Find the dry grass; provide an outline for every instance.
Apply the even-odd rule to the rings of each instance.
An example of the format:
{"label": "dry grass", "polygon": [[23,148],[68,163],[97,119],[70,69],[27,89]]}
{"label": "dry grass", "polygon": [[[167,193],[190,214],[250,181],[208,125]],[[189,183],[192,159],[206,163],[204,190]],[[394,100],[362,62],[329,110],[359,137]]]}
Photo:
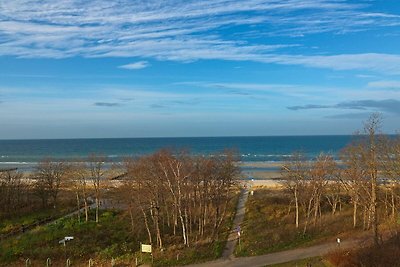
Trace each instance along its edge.
{"label": "dry grass", "polygon": [[331,216],[328,205],[323,205],[323,216],[315,227],[311,224],[306,234],[303,234],[303,228],[304,218],[301,216],[301,224],[298,230],[295,226],[294,209],[289,213],[289,209],[290,197],[282,190],[260,189],[255,191],[254,196],[250,196],[247,206],[245,220],[242,226],[243,231],[242,235],[241,246],[236,248],[236,256],[251,256],[260,255],[272,252],[307,246],[320,243],[330,239],[336,239],[336,237],[342,237],[349,233],[354,234],[352,223],[352,214],[349,206],[344,206],[341,212]]}
{"label": "dry grass", "polygon": [[326,256],[329,261],[336,266],[341,267],[391,267],[400,266],[399,257],[400,259],[400,234],[396,234],[383,243],[382,245],[378,247],[371,245],[363,247],[358,249],[348,250],[338,250],[333,252]]}

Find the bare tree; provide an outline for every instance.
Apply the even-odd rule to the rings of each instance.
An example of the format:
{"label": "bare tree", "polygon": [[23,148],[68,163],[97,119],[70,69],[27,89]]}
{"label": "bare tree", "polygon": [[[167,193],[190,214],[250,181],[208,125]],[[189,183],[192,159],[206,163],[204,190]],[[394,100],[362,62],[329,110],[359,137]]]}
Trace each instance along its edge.
{"label": "bare tree", "polygon": [[287,190],[291,192],[295,205],[295,220],[296,228],[299,228],[300,199],[301,198],[300,194],[304,191],[307,174],[309,167],[304,155],[299,153],[295,153],[290,156],[291,160],[283,164],[282,169],[282,184]]}
{"label": "bare tree", "polygon": [[308,185],[309,189],[311,192],[311,199],[313,203],[314,221],[314,227],[317,224],[318,216],[321,217],[321,205],[322,197],[325,193],[328,183],[333,184],[332,183],[337,175],[337,167],[335,162],[332,156],[323,154],[320,154],[312,164],[310,171],[310,175]]}
{"label": "bare tree", "polygon": [[82,199],[84,206],[85,222],[89,222],[89,189],[88,182],[89,172],[85,163],[80,163],[79,161],[75,161],[77,162],[71,165],[70,180],[72,183],[75,193],[77,201],[78,215],[78,219],[80,222],[80,202]]}
{"label": "bare tree", "polygon": [[24,205],[29,204],[27,199],[23,199],[23,195],[27,195],[26,188],[27,190],[27,184],[23,183],[23,174],[14,170],[8,170],[6,171],[1,171],[0,174],[0,216],[2,212],[7,216],[13,213],[16,213],[20,207]]}
{"label": "bare tree", "polygon": [[397,191],[398,191],[398,187],[400,176],[400,136],[397,136],[397,138],[391,139],[386,139],[385,145],[383,150],[381,162],[381,166],[383,166],[383,173],[387,179],[389,183],[390,199],[386,199],[391,209],[390,215],[392,222],[394,222],[397,214],[397,208],[399,201],[399,197]]}
{"label": "bare tree", "polygon": [[107,159],[103,156],[94,154],[91,154],[88,159],[88,165],[90,176],[94,190],[95,199],[96,207],[95,220],[97,224],[99,220],[99,219],[100,197],[101,197],[102,183],[103,185],[105,178],[106,180],[106,175],[108,171],[105,165]]}
{"label": "bare tree", "polygon": [[48,200],[52,198],[52,203],[54,208],[56,208],[58,196],[62,182],[64,182],[67,174],[68,168],[67,164],[63,161],[55,161],[51,159],[45,159],[39,163],[35,170],[32,177],[36,180],[35,184],[36,194],[41,198],[43,207],[48,206]]}
{"label": "bare tree", "polygon": [[364,227],[369,229],[372,224],[372,229],[375,245],[379,245],[379,236],[378,223],[379,225],[377,205],[378,207],[378,172],[381,167],[380,160],[382,153],[382,136],[380,133],[381,118],[379,114],[372,114],[370,118],[364,123],[364,127],[362,135],[358,135],[356,141],[345,149],[343,160],[345,167],[345,177],[344,184],[351,193],[353,199],[354,209],[354,227],[356,223],[357,204],[361,203],[364,210]]}
{"label": "bare tree", "polygon": [[235,157],[228,153],[214,157],[195,157],[183,152],[174,154],[170,151],[162,150],[152,155],[135,159],[128,159],[125,164],[127,171],[127,181],[124,186],[131,196],[129,200],[131,207],[136,206],[141,214],[148,237],[150,243],[155,241],[160,249],[164,246],[163,236],[171,231],[173,235],[180,235],[183,246],[189,246],[200,239],[208,238],[214,240],[218,235],[220,227],[226,217],[227,206],[232,197],[232,188],[239,169],[234,163]]}

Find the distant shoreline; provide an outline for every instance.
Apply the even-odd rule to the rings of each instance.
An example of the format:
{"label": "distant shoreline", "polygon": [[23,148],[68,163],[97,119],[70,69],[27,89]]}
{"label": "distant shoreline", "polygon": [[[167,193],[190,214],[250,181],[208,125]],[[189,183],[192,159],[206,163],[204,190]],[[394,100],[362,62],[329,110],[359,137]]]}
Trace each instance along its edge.
{"label": "distant shoreline", "polygon": [[[52,141],[57,140],[55,141],[76,140],[101,140],[134,139],[192,139],[198,139],[205,138],[203,139],[212,138],[261,138],[266,137],[270,138],[279,137],[351,137],[355,135],[351,134],[323,134],[305,135],[307,134],[301,135],[291,135],[247,135],[217,136],[178,136],[164,137],[160,136],[142,137],[83,137],[58,138],[37,138],[11,139],[5,138],[7,139],[0,139],[0,143],[2,141]],[[397,135],[395,133],[388,135]]]}
{"label": "distant shoreline", "polygon": [[[245,180],[253,178],[257,180],[268,179],[268,180],[272,179],[279,179],[281,176],[280,171],[280,167],[283,165],[284,161],[276,162],[265,161],[251,162],[242,161],[238,163],[238,165],[242,171]],[[18,163],[14,162],[10,163],[4,162],[0,162],[0,169],[12,169],[17,168],[17,170],[28,174],[34,171],[34,170],[38,162],[24,162]]]}

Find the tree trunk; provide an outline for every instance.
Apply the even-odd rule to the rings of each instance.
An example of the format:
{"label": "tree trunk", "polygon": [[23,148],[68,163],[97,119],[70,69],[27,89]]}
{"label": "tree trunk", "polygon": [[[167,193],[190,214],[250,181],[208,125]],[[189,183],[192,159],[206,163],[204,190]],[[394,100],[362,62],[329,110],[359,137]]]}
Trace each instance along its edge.
{"label": "tree trunk", "polygon": [[132,208],[132,203],[130,203],[129,208],[130,219],[131,225],[131,230],[133,234],[134,231],[134,218]]}
{"label": "tree trunk", "polygon": [[142,207],[142,206],[140,207],[144,218],[144,221],[147,232],[148,233],[149,243],[152,244],[152,237],[150,229],[148,222],[146,213],[145,212]]}
{"label": "tree trunk", "polygon": [[379,241],[378,222],[377,206],[376,183],[376,177],[374,177],[374,179],[372,183],[372,190],[371,194],[372,198],[372,202],[371,204],[372,212],[371,210],[373,229],[374,239],[374,243],[377,247],[379,245]]}
{"label": "tree trunk", "polygon": [[296,213],[295,217],[296,215],[295,221],[296,219],[296,228],[299,228],[299,204],[297,192],[297,189],[296,189],[294,194],[295,196],[295,203]]}
{"label": "tree trunk", "polygon": [[353,228],[356,228],[357,224],[357,209],[358,205],[356,200],[354,198],[353,200]]}
{"label": "tree trunk", "polygon": [[96,216],[95,220],[96,218],[96,223],[100,222],[99,221],[99,205],[100,207],[99,203],[99,199],[100,198],[96,197]]}
{"label": "tree trunk", "polygon": [[391,218],[392,216],[392,221],[395,222],[396,210],[395,195],[394,190],[392,187],[391,194],[391,205],[392,211]]}
{"label": "tree trunk", "polygon": [[78,217],[78,221],[80,224],[81,220],[81,213],[80,208],[81,210],[80,205],[80,201],[79,194],[80,193],[76,192],[77,208],[78,214],[77,212]]}
{"label": "tree trunk", "polygon": [[87,199],[88,198],[84,197],[84,201],[85,217],[85,221],[88,222],[89,218],[89,213],[88,215],[89,209]]}

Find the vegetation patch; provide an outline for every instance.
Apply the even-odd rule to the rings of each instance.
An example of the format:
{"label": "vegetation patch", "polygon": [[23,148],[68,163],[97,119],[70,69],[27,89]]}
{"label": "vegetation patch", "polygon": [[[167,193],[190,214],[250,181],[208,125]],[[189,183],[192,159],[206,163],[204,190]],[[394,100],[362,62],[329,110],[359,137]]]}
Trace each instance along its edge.
{"label": "vegetation patch", "polygon": [[351,212],[347,205],[343,205],[341,209],[337,214],[333,215],[329,213],[322,216],[316,226],[311,225],[305,234],[302,227],[296,228],[293,209],[289,209],[290,199],[290,195],[283,190],[257,189],[247,202],[245,219],[242,228],[241,245],[236,247],[235,255],[240,256],[252,256],[290,249],[303,246],[308,246],[329,240],[335,243],[336,237],[344,235],[347,231],[353,231]]}
{"label": "vegetation patch", "polygon": [[293,261],[279,264],[267,265],[269,267],[295,267],[293,266],[300,267],[309,267],[307,266],[314,267],[333,267],[333,265],[331,264],[326,260],[320,257],[312,257],[314,258],[310,258],[299,260]]}

